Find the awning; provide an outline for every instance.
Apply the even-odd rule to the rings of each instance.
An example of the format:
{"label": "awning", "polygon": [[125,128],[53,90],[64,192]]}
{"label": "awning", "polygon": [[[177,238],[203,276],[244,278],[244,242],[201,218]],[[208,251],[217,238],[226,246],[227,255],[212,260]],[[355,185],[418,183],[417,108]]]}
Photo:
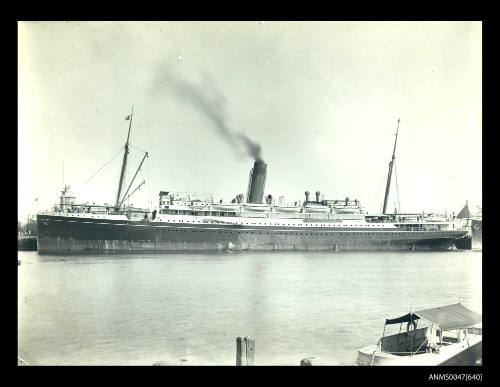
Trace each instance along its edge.
{"label": "awning", "polygon": [[414,312],[394,319],[387,319],[385,324],[393,324],[407,322],[421,318],[438,325],[442,329],[444,330],[470,327],[482,321],[482,316],[466,308],[462,304],[459,303],[436,308],[432,308]]}

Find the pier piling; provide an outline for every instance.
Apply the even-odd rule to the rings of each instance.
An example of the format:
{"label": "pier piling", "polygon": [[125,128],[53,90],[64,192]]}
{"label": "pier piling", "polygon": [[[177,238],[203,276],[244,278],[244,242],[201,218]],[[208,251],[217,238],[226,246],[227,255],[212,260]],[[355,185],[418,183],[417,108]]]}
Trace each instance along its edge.
{"label": "pier piling", "polygon": [[254,339],[246,336],[244,337],[237,337],[236,342],[236,366],[245,366],[254,365],[255,341]]}
{"label": "pier piling", "polygon": [[309,357],[301,360],[300,365],[301,366],[322,366],[329,365],[329,361],[328,363],[325,359],[318,358],[316,357]]}

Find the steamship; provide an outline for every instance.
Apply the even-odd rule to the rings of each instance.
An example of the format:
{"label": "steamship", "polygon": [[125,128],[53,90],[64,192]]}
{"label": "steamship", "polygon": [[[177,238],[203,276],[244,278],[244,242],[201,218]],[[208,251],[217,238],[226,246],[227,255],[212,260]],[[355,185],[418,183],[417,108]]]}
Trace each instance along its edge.
{"label": "steamship", "polygon": [[129,142],[133,111],[131,113],[125,149],[115,205],[101,205],[76,204],[68,185],[62,191],[59,204],[51,211],[37,214],[38,236],[38,249],[40,253],[123,252],[196,251],[269,251],[273,250],[304,251],[385,250],[404,250],[469,248],[467,230],[461,220],[453,218],[438,218],[423,214],[393,214],[386,211],[399,127],[399,119],[393,154],[390,163],[383,210],[380,214],[367,214],[358,200],[343,199],[331,200],[325,199],[318,190],[314,199],[307,190],[304,202],[285,203],[282,197],[276,202],[271,195],[263,196],[267,172],[267,164],[261,159],[256,159],[250,172],[247,195],[239,194],[231,202],[214,201],[212,195],[204,193],[160,191],[158,206],[153,211],[123,205],[126,201],[144,182],[128,194],[138,172],[147,156],[146,152],[129,186],[122,196],[123,178],[129,151]]}
{"label": "steamship", "polygon": [[476,213],[472,213],[469,208],[468,202],[467,200],[465,205],[459,213],[458,212],[457,218],[462,219],[466,222],[466,226],[470,226],[470,235],[472,239],[472,248],[482,248],[482,208],[476,205]]}

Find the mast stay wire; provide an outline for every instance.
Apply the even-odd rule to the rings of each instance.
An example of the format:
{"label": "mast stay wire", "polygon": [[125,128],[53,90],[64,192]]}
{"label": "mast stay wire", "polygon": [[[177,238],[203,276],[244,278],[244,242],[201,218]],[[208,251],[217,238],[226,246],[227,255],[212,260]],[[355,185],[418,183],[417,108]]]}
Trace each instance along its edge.
{"label": "mast stay wire", "polygon": [[[142,166],[139,170],[138,173],[145,181],[149,181],[149,160],[150,152],[145,151],[142,149],[136,146],[129,143],[129,148],[133,148],[148,155],[147,159],[145,161],[148,170],[148,174],[144,175],[142,171]],[[146,202],[152,202],[148,199],[150,199],[150,195],[149,184],[143,184],[147,186],[147,195]],[[124,173],[124,182],[128,181],[127,180],[128,174],[128,168],[127,168]],[[126,199],[127,205],[128,208],[130,205],[130,197],[133,195],[128,195]],[[133,160],[135,155],[132,154],[129,149],[130,158]],[[147,203],[147,206],[149,206],[149,203]],[[136,161],[138,160],[134,160],[134,162]]]}
{"label": "mast stay wire", "polygon": [[85,185],[99,173],[115,158],[122,152],[122,147],[120,147],[120,149],[98,170],[82,184],[74,191],[75,194]]}
{"label": "mast stay wire", "polygon": [[[246,196],[246,191],[245,187],[248,183],[248,179],[241,179],[239,183],[236,185],[235,185],[233,189],[229,191],[229,194],[232,195],[232,193],[237,192],[242,193],[245,195],[245,199],[247,199]],[[236,193],[235,195],[237,195]],[[232,200],[231,198],[230,200]],[[244,192],[241,192],[242,191]]]}
{"label": "mast stay wire", "polygon": [[[383,183],[386,177],[385,175],[382,175],[382,177],[379,184],[378,188],[374,197],[372,200],[370,208],[374,208],[373,207],[375,203],[378,198],[379,193]],[[380,212],[382,212],[382,208],[381,207]]]}
{"label": "mast stay wire", "polygon": [[[99,173],[109,164],[116,158],[116,156],[122,152],[122,147],[120,147],[118,151],[98,170],[74,191],[75,195],[78,192],[91,180]],[[133,147],[142,152],[147,153],[149,152],[147,152],[129,143],[129,147]],[[121,123],[120,125],[116,125],[116,129],[119,126],[121,126]],[[124,176],[125,178],[126,180],[126,176]],[[125,173],[126,175],[126,170]]]}
{"label": "mast stay wire", "polygon": [[[147,187],[147,192],[149,208],[153,211],[153,203],[151,194],[151,190],[150,186],[155,187],[154,182],[155,184],[154,178],[151,173],[150,161],[148,159],[147,162],[147,172],[148,180],[150,183]],[[149,119],[147,123],[148,145],[150,150],[152,149],[151,146],[150,123]]]}
{"label": "mast stay wire", "polygon": [[398,185],[397,170],[396,162],[394,162],[395,171],[396,185],[397,196],[398,204],[398,212],[401,213],[400,198]]}
{"label": "mast stay wire", "polygon": [[137,150],[138,150],[144,153],[148,153],[148,154],[151,152],[148,152],[134,145],[130,144],[129,143],[129,147],[134,148]]}
{"label": "mast stay wire", "polygon": [[[149,157],[147,161],[146,159],[146,171],[147,181],[151,183],[147,184],[146,185],[147,203],[147,207],[152,210],[153,210],[152,206],[151,195],[151,191],[150,186],[152,182],[151,177],[150,168],[150,164]],[[142,175],[142,170],[140,171],[141,175]],[[145,179],[144,177],[143,175],[143,179]]]}
{"label": "mast stay wire", "polygon": [[145,182],[149,181],[148,180],[149,170],[149,165],[148,160],[144,160],[147,164],[148,173],[143,173],[142,166],[139,170],[138,174],[143,180],[128,197],[129,198],[131,197],[133,193],[135,193],[137,189],[141,190],[141,185],[145,184],[146,188],[146,196],[147,194],[146,201],[146,206],[148,210],[150,209],[152,210],[150,202],[150,195],[149,184]]}

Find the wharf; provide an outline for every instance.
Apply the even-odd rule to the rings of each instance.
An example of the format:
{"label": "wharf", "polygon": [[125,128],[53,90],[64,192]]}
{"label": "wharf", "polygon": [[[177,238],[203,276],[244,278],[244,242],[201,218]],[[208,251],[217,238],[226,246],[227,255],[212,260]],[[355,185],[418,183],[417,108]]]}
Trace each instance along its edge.
{"label": "wharf", "polygon": [[36,236],[31,236],[27,235],[29,236],[18,236],[18,251],[38,251],[37,238]]}

